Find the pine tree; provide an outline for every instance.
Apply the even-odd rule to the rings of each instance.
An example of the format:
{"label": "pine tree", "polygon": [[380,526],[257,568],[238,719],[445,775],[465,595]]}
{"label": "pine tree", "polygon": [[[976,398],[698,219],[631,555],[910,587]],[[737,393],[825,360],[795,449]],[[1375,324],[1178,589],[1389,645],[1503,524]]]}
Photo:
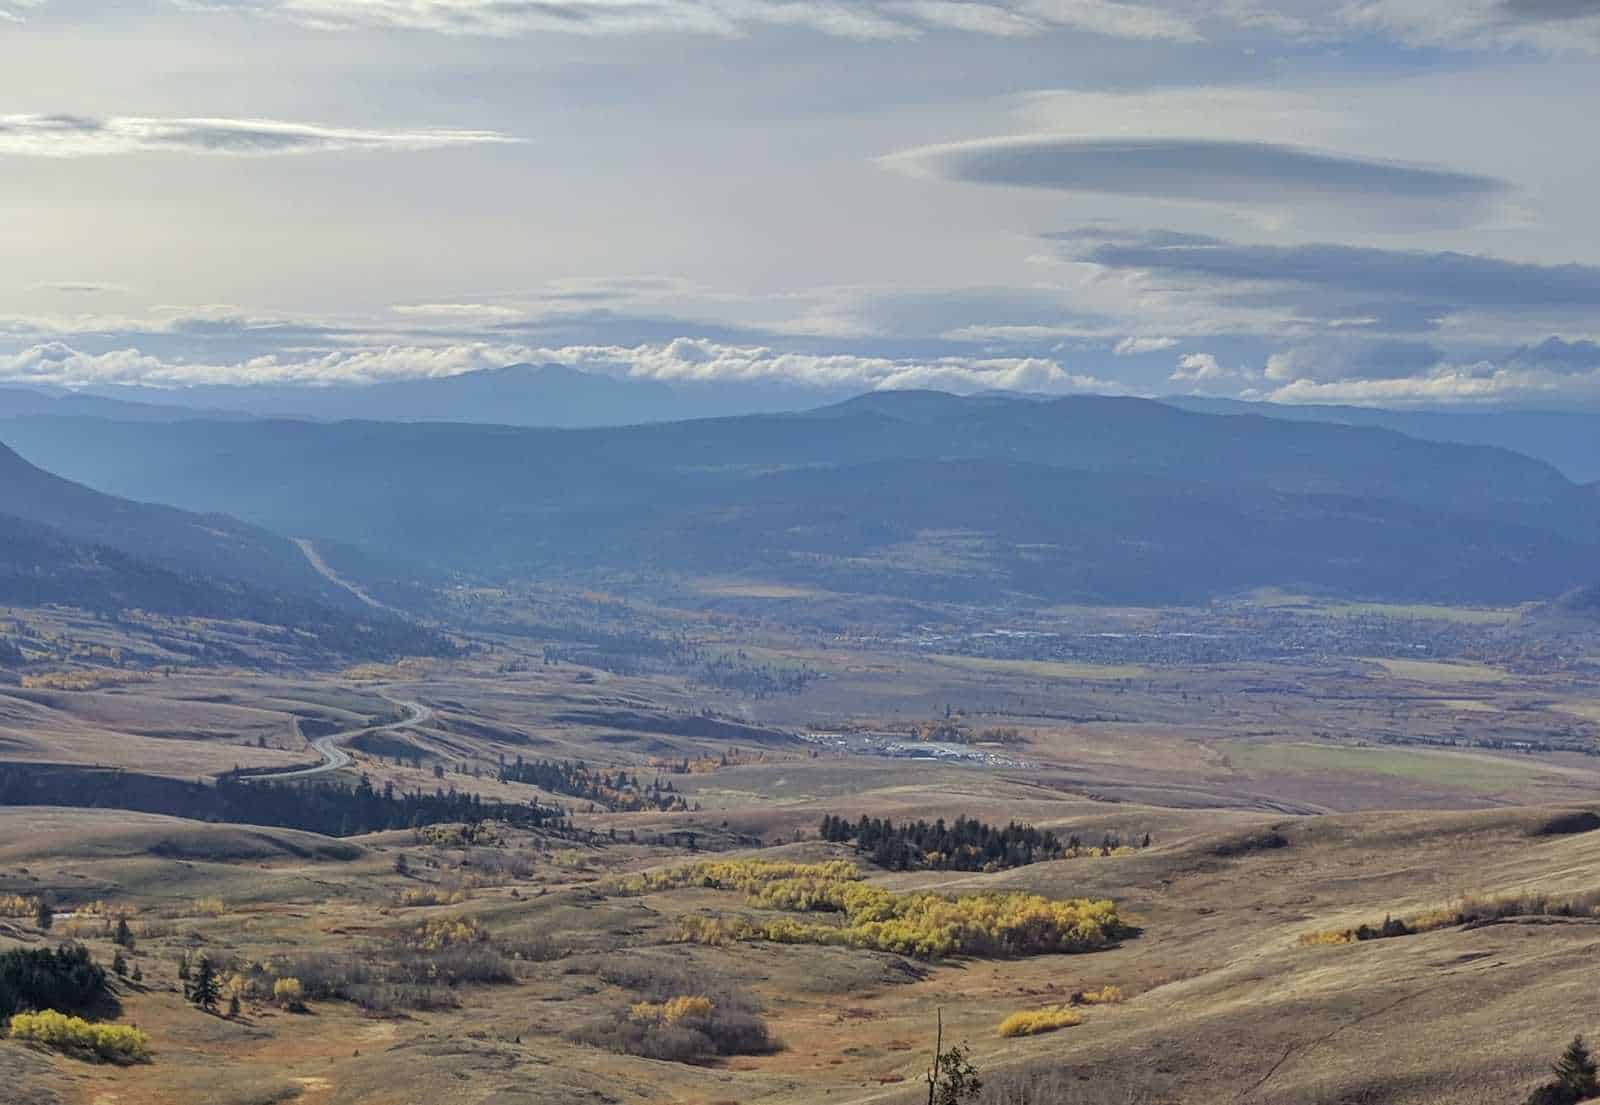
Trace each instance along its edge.
{"label": "pine tree", "polygon": [[134,939],[129,925],[125,916],[119,916],[113,939],[114,943],[124,949],[132,950],[134,946]]}
{"label": "pine tree", "polygon": [[122,949],[119,947],[114,955],[112,966],[114,973],[119,977],[125,977],[127,974],[128,965]]}
{"label": "pine tree", "polygon": [[236,1019],[240,1016],[241,1010],[240,1000],[237,991],[230,994],[227,1012],[228,1019]]}
{"label": "pine tree", "polygon": [[1582,1035],[1573,1038],[1554,1067],[1557,1084],[1575,1100],[1582,1100],[1600,1094],[1600,1081],[1596,1080],[1600,1073],[1583,1040]]}
{"label": "pine tree", "polygon": [[53,909],[47,902],[41,899],[38,904],[35,917],[37,927],[43,931],[48,931],[53,925]]}
{"label": "pine tree", "polygon": [[206,1011],[214,1011],[220,995],[220,987],[215,970],[207,956],[201,956],[194,970],[194,977],[189,988],[189,997],[192,1003]]}

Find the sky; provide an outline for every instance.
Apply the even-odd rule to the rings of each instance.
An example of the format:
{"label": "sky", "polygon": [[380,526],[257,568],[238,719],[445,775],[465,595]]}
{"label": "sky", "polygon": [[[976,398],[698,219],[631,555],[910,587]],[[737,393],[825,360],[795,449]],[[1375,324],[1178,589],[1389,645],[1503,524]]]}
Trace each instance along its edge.
{"label": "sky", "polygon": [[781,381],[801,387],[1208,395],[1291,402],[1600,409],[1600,0],[230,0],[0,0],[0,383],[51,386],[354,385],[533,362],[684,382]]}

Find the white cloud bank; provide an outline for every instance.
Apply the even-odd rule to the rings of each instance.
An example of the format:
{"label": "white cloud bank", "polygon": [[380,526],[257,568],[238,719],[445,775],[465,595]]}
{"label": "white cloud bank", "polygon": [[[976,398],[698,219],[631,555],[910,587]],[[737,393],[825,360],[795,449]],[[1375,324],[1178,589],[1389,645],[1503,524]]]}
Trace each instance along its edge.
{"label": "white cloud bank", "polygon": [[233,385],[355,386],[406,379],[439,378],[516,363],[560,364],[593,372],[680,383],[773,382],[803,387],[881,389],[931,388],[962,393],[991,390],[1051,393],[1124,392],[1116,382],[1067,372],[1058,362],[1041,358],[944,358],[904,360],[846,354],[824,355],[786,352],[761,346],[740,346],[687,337],[665,343],[630,346],[582,345],[547,348],[480,342],[436,346],[404,345],[321,352],[312,356],[269,355],[228,363],[170,361],[130,348],[94,353],[57,340],[0,355],[0,382],[75,387],[112,384],[139,384],[158,387]]}
{"label": "white cloud bank", "polygon": [[828,36],[861,40],[914,38],[933,29],[1003,37],[1036,36],[1058,26],[1098,35],[1140,40],[1198,41],[1200,37],[1191,16],[1174,8],[1106,0],[1016,0],[1008,4],[963,0],[882,0],[876,3],[845,0],[177,0],[183,6],[208,12],[243,11],[327,30],[384,29],[458,36],[520,37],[547,32],[594,36],[670,32],[736,37],[762,27],[802,27]]}
{"label": "white cloud bank", "polygon": [[378,130],[343,128],[267,120],[206,118],[94,117],[60,114],[0,114],[0,155],[70,158],[165,152],[241,155],[264,155],[359,151],[378,152],[414,151],[466,145],[513,143],[521,140],[492,130]]}

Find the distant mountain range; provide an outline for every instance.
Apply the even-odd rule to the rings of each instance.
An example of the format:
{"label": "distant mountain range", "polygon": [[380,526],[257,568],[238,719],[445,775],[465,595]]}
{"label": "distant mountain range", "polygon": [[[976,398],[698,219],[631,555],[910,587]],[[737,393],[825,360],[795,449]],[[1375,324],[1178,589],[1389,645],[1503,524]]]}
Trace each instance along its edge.
{"label": "distant mountain range", "polygon": [[[553,428],[594,428],[762,413],[794,413],[836,404],[857,395],[861,389],[824,390],[760,381],[671,382],[582,371],[565,366],[519,364],[447,377],[341,387],[207,386],[179,389],[108,386],[77,393],[0,387],[0,419],[58,415],[159,422],[282,417],[313,420],[434,421]],[[1424,440],[1498,446],[1546,461],[1577,482],[1600,482],[1600,414],[1591,412],[1394,410],[1337,406],[1310,406],[1191,397],[1172,397],[1161,400],[1180,409],[1213,414],[1249,414],[1283,420],[1387,428]],[[997,400],[1049,402],[1049,396],[994,395]]]}
{"label": "distant mountain range", "polygon": [[860,389],[827,390],[763,381],[671,382],[587,372],[557,364],[517,364],[444,377],[405,380],[360,386],[202,386],[168,389],[109,385],[76,394],[52,394],[0,388],[0,418],[41,414],[78,415],[140,421],[168,421],[198,417],[282,417],[316,420],[438,421],[563,428],[608,426],[808,409],[854,396]]}
{"label": "distant mountain range", "polygon": [[1234,414],[1205,414],[1147,400],[1082,397],[1045,401],[888,391],[811,412],[581,430],[438,424],[191,421],[165,424],[34,417],[0,424],[0,433],[36,463],[117,494],[235,515],[277,532],[333,540],[370,556],[422,563],[439,579],[754,576],[843,590],[979,601],[1030,597],[1048,601],[1182,602],[1267,584],[1352,595],[1438,601],[1508,601],[1551,597],[1600,575],[1600,494],[1536,460],[1504,449],[1424,441],[1385,429]]}
{"label": "distant mountain range", "polygon": [[1250,414],[1292,421],[1310,421],[1385,428],[1426,440],[1497,446],[1544,460],[1578,482],[1600,482],[1600,416],[1592,412],[1569,412],[1510,410],[1476,411],[1398,410],[1341,406],[1280,404],[1191,397],[1164,400],[1183,409],[1216,414]]}

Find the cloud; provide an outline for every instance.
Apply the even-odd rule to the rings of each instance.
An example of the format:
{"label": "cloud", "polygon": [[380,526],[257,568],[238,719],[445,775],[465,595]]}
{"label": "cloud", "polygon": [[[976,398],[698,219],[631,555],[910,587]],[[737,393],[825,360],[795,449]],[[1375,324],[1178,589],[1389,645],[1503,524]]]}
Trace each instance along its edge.
{"label": "cloud", "polygon": [[854,388],[869,389],[935,388],[964,393],[993,390],[1059,393],[1127,391],[1113,381],[1068,372],[1055,361],[1039,358],[961,358],[902,359],[848,354],[814,354],[721,343],[702,338],[684,337],[663,343],[631,346],[589,345],[550,347],[478,342],[434,346],[398,345],[294,355],[286,351],[224,363],[180,360],[154,356],[134,347],[91,352],[64,341],[43,342],[0,357],[0,381],[77,387],[112,384],[139,384],[158,387],[209,385],[350,386],[405,379],[438,378],[515,363],[556,363],[593,372],[679,383],[766,382],[820,389]]}
{"label": "cloud", "polygon": [[1189,282],[1186,292],[1203,294],[1230,305],[1286,311],[1330,325],[1404,329],[1436,329],[1443,317],[1470,311],[1504,317],[1517,314],[1582,316],[1600,308],[1600,266],[1578,264],[1542,265],[1467,253],[1396,250],[1322,243],[1288,245],[1242,244],[1204,236],[1159,231],[1125,233],[1093,227],[1051,236],[1065,246],[1072,260],[1149,279]]}
{"label": "cloud", "polygon": [[1351,339],[1347,340],[1328,340],[1298,346],[1286,351],[1274,353],[1268,359],[1264,376],[1271,381],[1362,379],[1403,379],[1428,374],[1447,359],[1441,350],[1425,343]]}
{"label": "cloud", "polygon": [[52,292],[75,295],[122,294],[130,291],[127,287],[119,284],[91,281],[50,281],[32,285],[32,290]]}
{"label": "cloud", "polygon": [[862,40],[914,38],[928,27],[989,36],[1010,37],[1037,35],[1059,27],[1100,35],[1141,40],[1198,41],[1199,35],[1188,15],[1166,8],[1106,0],[1026,0],[1008,5],[969,0],[883,0],[877,3],[843,0],[178,0],[183,6],[204,11],[239,11],[274,17],[325,30],[388,29],[458,36],[519,37],[552,32],[591,36],[650,33],[683,33],[736,37],[762,27],[800,27],[833,37]]}
{"label": "cloud", "polygon": [[1114,356],[1134,356],[1166,350],[1178,344],[1178,339],[1171,337],[1136,337],[1130,336],[1118,341],[1113,350]]}
{"label": "cloud", "polygon": [[91,354],[63,341],[41,343],[10,355],[0,354],[0,381],[80,386],[100,384],[139,384],[174,387],[217,384],[250,385],[281,384],[315,386],[366,384],[396,379],[450,376],[477,369],[492,368],[527,359],[532,352],[525,347],[474,342],[442,347],[395,346],[347,351],[328,351],[297,358],[287,354],[264,355],[230,363],[203,363],[163,359],[132,347]]}
{"label": "cloud", "polygon": [[1530,46],[1554,52],[1600,51],[1600,9],[1590,0],[1355,0],[1336,10],[1340,22],[1349,30],[1377,31],[1407,43],[1476,48]]}
{"label": "cloud", "polygon": [[1536,345],[1523,347],[1512,356],[1513,362],[1525,366],[1536,367],[1550,371],[1581,375],[1600,371],[1600,342],[1589,340],[1566,341],[1558,337],[1550,337]]}
{"label": "cloud", "polygon": [[394,313],[407,317],[447,322],[488,323],[522,320],[528,318],[528,311],[518,307],[496,304],[474,303],[426,303],[395,305],[391,309]]}
{"label": "cloud", "polygon": [[1222,366],[1214,355],[1209,353],[1189,353],[1179,358],[1178,366],[1168,379],[1175,382],[1204,383],[1228,378],[1240,375],[1236,371]]}
{"label": "cloud", "polygon": [[1021,9],[1035,18],[1058,25],[1105,36],[1150,40],[1162,40],[1191,43],[1200,41],[1202,36],[1190,18],[1174,10],[1102,0],[1029,0]]}
{"label": "cloud", "polygon": [[1375,217],[1401,216],[1409,224],[1462,222],[1507,191],[1504,183],[1493,178],[1438,168],[1322,152],[1283,144],[1202,139],[1161,138],[1117,139],[1032,135],[924,147],[889,156],[884,163],[920,176],[952,181],[1283,210],[1311,204],[1367,211]]}
{"label": "cloud", "polygon": [[766,381],[824,388],[851,386],[878,389],[935,388],[960,392],[1003,390],[1050,392],[1119,391],[1126,390],[1113,382],[1067,372],[1056,361],[1040,358],[961,358],[902,359],[844,354],[819,354],[782,351],[763,346],[739,346],[686,337],[660,345],[618,346],[582,346],[540,351],[541,358],[575,367],[673,382]]}
{"label": "cloud", "polygon": [[1325,343],[1281,351],[1269,356],[1266,378],[1273,385],[1263,397],[1290,403],[1351,403],[1377,405],[1535,403],[1542,404],[1600,401],[1600,343],[1585,339],[1569,340],[1555,336],[1500,353],[1486,352],[1479,356],[1453,357],[1429,345],[1382,342]]}
{"label": "cloud", "polygon": [[1600,18],[1600,5],[1593,0],[1501,0],[1496,6],[1498,11],[1508,18],[1533,22],[1562,21]]}
{"label": "cloud", "polygon": [[486,143],[513,143],[521,140],[493,131],[465,130],[363,130],[264,120],[200,118],[94,117],[57,114],[0,114],[0,155],[71,158],[154,152],[173,152],[238,155],[261,155],[359,151],[410,151]]}
{"label": "cloud", "polygon": [[1040,21],[1008,8],[965,0],[909,0],[895,5],[896,10],[927,25],[995,37],[1030,37],[1040,33],[1046,28]]}
{"label": "cloud", "polygon": [[1573,377],[1526,366],[1479,361],[1465,364],[1442,364],[1425,375],[1395,379],[1297,380],[1267,392],[1263,397],[1276,402],[1392,406],[1551,404],[1594,403],[1600,400],[1600,372]]}
{"label": "cloud", "polygon": [[790,0],[189,0],[184,6],[211,11],[247,11],[325,30],[378,29],[423,32],[445,35],[511,38],[551,32],[590,36],[672,32],[736,37],[752,26],[803,26],[830,36],[868,40],[908,37],[915,29],[868,5]]}

